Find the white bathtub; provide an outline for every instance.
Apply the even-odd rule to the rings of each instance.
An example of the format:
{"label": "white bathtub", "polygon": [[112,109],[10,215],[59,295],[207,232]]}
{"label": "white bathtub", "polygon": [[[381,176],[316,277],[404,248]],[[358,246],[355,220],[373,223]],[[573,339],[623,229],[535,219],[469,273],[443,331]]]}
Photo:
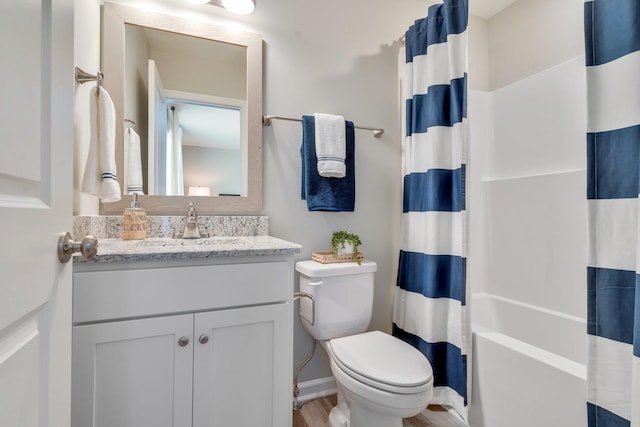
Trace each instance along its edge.
{"label": "white bathtub", "polygon": [[472,348],[472,391],[469,412],[469,423],[471,427],[582,427],[586,426],[586,325],[583,319],[521,303],[489,294],[476,294],[472,296],[471,309],[473,343]]}

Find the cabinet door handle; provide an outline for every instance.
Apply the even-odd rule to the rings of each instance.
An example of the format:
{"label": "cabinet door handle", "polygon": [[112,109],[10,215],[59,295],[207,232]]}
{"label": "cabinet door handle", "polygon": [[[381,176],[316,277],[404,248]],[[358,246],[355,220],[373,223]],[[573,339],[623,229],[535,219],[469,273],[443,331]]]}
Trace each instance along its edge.
{"label": "cabinet door handle", "polygon": [[209,340],[209,338],[206,334],[202,334],[199,338],[199,342],[202,344],[206,344]]}
{"label": "cabinet door handle", "polygon": [[189,343],[189,337],[185,336],[182,336],[178,341],[179,346],[184,347],[188,345]]}

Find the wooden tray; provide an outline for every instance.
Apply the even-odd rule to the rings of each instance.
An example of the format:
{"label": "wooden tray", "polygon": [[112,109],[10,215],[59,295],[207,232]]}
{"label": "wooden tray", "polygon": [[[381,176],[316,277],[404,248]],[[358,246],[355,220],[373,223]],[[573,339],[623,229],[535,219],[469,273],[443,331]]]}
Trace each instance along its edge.
{"label": "wooden tray", "polygon": [[357,260],[361,261],[365,258],[362,252],[358,252],[357,254],[341,254],[335,255],[330,251],[325,252],[321,251],[313,251],[312,254],[312,259],[318,262],[323,263],[331,263],[354,262]]}

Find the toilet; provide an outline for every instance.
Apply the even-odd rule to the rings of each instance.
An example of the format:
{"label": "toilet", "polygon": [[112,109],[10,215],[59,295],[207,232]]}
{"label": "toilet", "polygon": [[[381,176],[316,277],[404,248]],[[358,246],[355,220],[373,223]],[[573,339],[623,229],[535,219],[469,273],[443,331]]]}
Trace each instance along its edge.
{"label": "toilet", "polygon": [[300,275],[300,291],[312,296],[313,300],[305,298],[300,300],[300,316],[302,324],[309,334],[320,342],[329,357],[331,370],[336,382],[338,391],[338,404],[330,411],[330,427],[402,427],[402,418],[411,417],[422,412],[433,396],[433,371],[427,359],[418,350],[401,340],[380,331],[367,331],[371,318],[373,303],[374,277],[378,265],[374,262],[365,260],[359,265],[354,262],[324,264],[311,260],[296,262],[296,269]]}

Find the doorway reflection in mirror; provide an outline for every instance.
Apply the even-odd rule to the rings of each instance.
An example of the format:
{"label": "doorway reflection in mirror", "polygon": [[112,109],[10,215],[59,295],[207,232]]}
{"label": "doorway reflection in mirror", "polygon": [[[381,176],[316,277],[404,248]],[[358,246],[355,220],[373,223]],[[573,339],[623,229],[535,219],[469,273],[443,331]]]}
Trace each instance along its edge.
{"label": "doorway reflection in mirror", "polygon": [[191,196],[210,196],[210,190],[208,187],[194,186],[190,186],[189,188],[188,195]]}

